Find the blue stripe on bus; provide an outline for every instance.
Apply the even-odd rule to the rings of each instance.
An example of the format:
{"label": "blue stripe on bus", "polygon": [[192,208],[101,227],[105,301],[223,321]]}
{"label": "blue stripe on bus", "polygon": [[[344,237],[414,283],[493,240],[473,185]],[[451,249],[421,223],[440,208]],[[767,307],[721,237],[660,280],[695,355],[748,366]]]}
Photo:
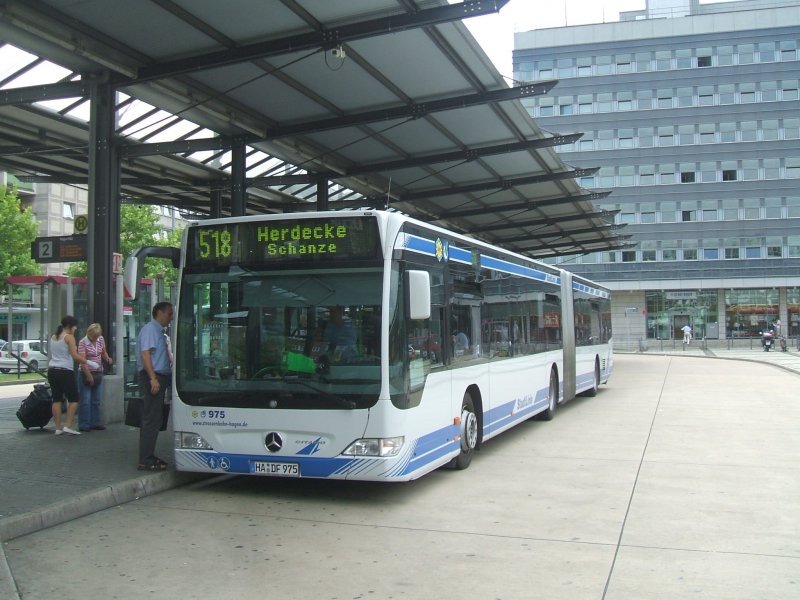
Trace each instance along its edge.
{"label": "blue stripe on bus", "polygon": [[573,280],[573,289],[587,294],[599,297],[606,298],[610,298],[610,294],[609,292],[592,287]]}
{"label": "blue stripe on bus", "polygon": [[484,436],[492,434],[516,421],[526,419],[546,407],[548,403],[547,392],[546,388],[537,392],[533,404],[513,413],[517,401],[513,400],[488,411],[484,415],[484,427],[483,425]]}
{"label": "blue stripe on bus", "polygon": [[529,267],[517,264],[492,257],[481,255],[481,267],[507,273],[521,276],[527,278],[550,283],[556,285],[560,285],[560,277],[554,274],[542,271]]}
{"label": "blue stripe on bus", "polygon": [[405,249],[432,256],[435,256],[435,241],[412,235],[406,234],[405,239]]}
{"label": "blue stripe on bus", "polygon": [[472,264],[472,256],[471,252],[461,248],[456,247],[451,244],[449,247],[449,257],[450,261],[453,261],[466,264]]}

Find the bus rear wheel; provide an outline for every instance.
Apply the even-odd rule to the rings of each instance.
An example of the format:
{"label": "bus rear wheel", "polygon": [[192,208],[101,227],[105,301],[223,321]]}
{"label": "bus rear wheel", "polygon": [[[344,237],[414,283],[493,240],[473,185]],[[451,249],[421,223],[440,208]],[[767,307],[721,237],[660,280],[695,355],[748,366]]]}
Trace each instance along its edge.
{"label": "bus rear wheel", "polygon": [[592,397],[596,396],[598,392],[600,383],[600,373],[599,362],[596,358],[594,370],[594,378],[593,387],[585,391],[584,394],[585,396]]}
{"label": "bus rear wheel", "polygon": [[455,469],[462,470],[467,468],[470,464],[476,448],[478,440],[478,418],[475,411],[473,400],[469,392],[465,392],[462,402],[461,413],[461,450],[459,455],[452,460],[448,466]]}

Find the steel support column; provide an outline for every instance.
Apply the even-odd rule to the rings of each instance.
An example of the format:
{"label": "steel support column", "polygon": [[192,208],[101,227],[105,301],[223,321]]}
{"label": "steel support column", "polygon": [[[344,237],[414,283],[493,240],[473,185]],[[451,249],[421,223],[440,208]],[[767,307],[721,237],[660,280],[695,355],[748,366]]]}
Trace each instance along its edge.
{"label": "steel support column", "polygon": [[221,189],[212,189],[210,197],[210,216],[213,218],[218,218],[222,217],[222,201],[223,197]]}
{"label": "steel support column", "polygon": [[246,215],[246,165],[245,151],[246,147],[244,138],[240,137],[236,137],[232,139],[231,186],[231,216],[242,216]]}
{"label": "steel support column", "polygon": [[89,222],[87,251],[88,257],[88,318],[90,322],[99,322],[105,331],[111,334],[113,317],[112,305],[114,296],[112,290],[112,250],[118,250],[120,183],[118,157],[113,146],[115,93],[113,85],[93,78],[90,85],[91,108],[90,113],[89,164],[89,202],[88,206]]}
{"label": "steel support column", "polygon": [[317,210],[322,211],[327,211],[329,208],[329,182],[327,177],[321,176],[317,178]]}

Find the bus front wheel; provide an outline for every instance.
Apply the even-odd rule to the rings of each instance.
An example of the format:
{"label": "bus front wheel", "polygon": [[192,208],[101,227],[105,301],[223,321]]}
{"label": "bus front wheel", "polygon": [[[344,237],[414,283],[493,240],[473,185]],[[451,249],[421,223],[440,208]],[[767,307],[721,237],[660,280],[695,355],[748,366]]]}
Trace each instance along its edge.
{"label": "bus front wheel", "polygon": [[478,418],[475,412],[474,403],[468,391],[463,396],[461,411],[461,450],[459,455],[453,459],[449,465],[452,468],[462,470],[467,468],[470,464],[476,448],[478,440]]}
{"label": "bus front wheel", "polygon": [[547,409],[538,415],[537,414],[539,420],[548,421],[552,420],[555,415],[558,405],[559,390],[558,377],[555,369],[551,369],[548,391],[548,405]]}

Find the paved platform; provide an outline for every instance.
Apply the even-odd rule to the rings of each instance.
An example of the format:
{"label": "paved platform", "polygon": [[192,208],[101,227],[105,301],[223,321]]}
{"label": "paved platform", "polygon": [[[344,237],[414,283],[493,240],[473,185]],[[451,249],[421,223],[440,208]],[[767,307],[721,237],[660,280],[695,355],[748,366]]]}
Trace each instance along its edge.
{"label": "paved platform", "polygon": [[[17,408],[7,404],[0,413],[0,577],[0,598],[16,598],[16,592],[2,549],[2,543],[49,527],[196,480],[204,476],[177,473],[171,470],[161,473],[143,473],[136,470],[138,439],[138,430],[121,424],[112,425],[105,431],[87,433],[77,437],[52,435],[52,423],[47,430],[24,431],[9,419]],[[764,363],[800,375],[800,355],[797,351],[765,353],[760,348],[728,350],[724,348],[709,349],[693,345],[673,350],[652,348],[635,356],[667,354],[704,360],[723,359],[742,361],[741,370],[754,368],[754,377],[769,379],[770,369],[752,367],[746,363]],[[32,383],[0,387],[0,399],[26,395],[32,387]],[[771,434],[768,425],[762,418],[749,422],[745,442],[759,439],[758,427],[767,427],[763,434],[767,439]],[[159,437],[157,453],[171,462],[172,431],[165,431]],[[694,440],[693,451],[715,453],[713,437],[706,440]],[[703,388],[703,378],[692,377],[693,392],[697,394],[713,396],[716,390]],[[617,354],[620,364],[626,360],[626,354]],[[655,503],[669,500],[654,498]]]}

